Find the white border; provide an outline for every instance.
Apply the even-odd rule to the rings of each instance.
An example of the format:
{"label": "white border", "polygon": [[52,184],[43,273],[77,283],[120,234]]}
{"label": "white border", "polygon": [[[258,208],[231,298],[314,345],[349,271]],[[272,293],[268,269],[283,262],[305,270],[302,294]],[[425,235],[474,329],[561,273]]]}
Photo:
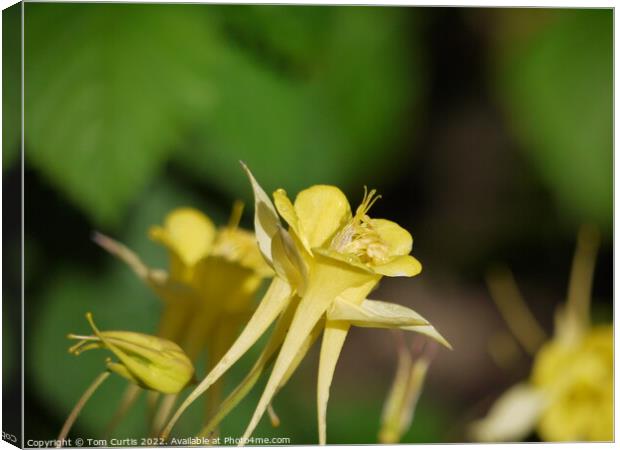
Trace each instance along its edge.
{"label": "white border", "polygon": [[[587,2],[574,0],[562,1],[543,1],[523,0],[516,2],[481,0],[470,2],[460,0],[442,1],[382,0],[368,1],[350,1],[344,0],[336,1],[322,0],[308,1],[290,0],[286,1],[274,0],[268,2],[253,0],[223,2],[219,1],[194,1],[132,0],[131,3],[162,3],[247,4],[303,4],[326,5],[368,5],[401,6],[508,7],[595,8],[599,7],[610,8],[615,8],[617,2],[594,0]],[[603,448],[615,448],[614,444],[578,443],[565,444],[555,443],[521,443],[519,444],[423,444],[414,446],[420,449],[450,449],[457,445],[466,445],[468,449],[502,449],[513,450],[529,448],[533,446],[551,446],[562,449]],[[618,37],[615,31],[615,10],[614,13],[614,151],[616,146],[618,119],[615,113],[618,107],[618,101],[615,88],[617,80],[617,72]],[[23,72],[24,68],[23,53],[23,3],[22,5],[22,130],[21,139],[23,152],[24,144],[24,85]],[[21,245],[23,256],[24,186],[24,163],[22,154],[21,164],[22,176],[22,199],[21,206],[22,234]],[[617,243],[614,238],[614,294],[616,282],[620,276],[620,268],[618,262]],[[614,180],[614,237],[618,235],[620,227],[615,215],[618,196],[618,187]],[[23,335],[24,329],[24,288],[22,279],[22,388],[24,381]],[[0,0],[0,8],[4,9],[15,4],[15,0]],[[397,446],[388,445],[380,447],[388,449],[409,447],[414,445],[401,444]],[[4,441],[0,441],[0,449],[11,449],[16,448]],[[620,314],[618,308],[614,308],[614,324],[619,323]],[[615,335],[615,345],[614,364],[618,357],[617,335]],[[614,174],[618,172],[618,162],[614,153]],[[619,409],[620,403],[616,394],[615,399],[615,412]],[[22,438],[24,434],[23,425],[25,412],[22,408]],[[618,421],[615,421],[615,436],[618,437]],[[0,49],[2,42],[2,25],[0,20]],[[614,388],[618,385],[618,375],[616,371]],[[112,3],[128,3],[118,0],[108,0]],[[272,449],[275,447],[251,447],[263,449]],[[66,0],[63,2],[80,2],[80,0]],[[2,63],[0,57],[0,81],[2,70]],[[301,448],[301,446],[286,446],[286,448]],[[25,394],[22,389],[22,407]],[[0,255],[0,271],[3,266]],[[29,0],[29,2],[39,2],[42,0]],[[24,267],[24,261],[22,257],[22,274]],[[2,419],[2,412],[0,408],[0,424]],[[0,107],[0,124],[2,117],[2,112]],[[0,309],[0,323],[3,314]],[[3,190],[0,184],[0,195]],[[347,448],[354,446],[338,446]],[[0,92],[0,102],[3,97]],[[0,209],[0,219],[3,213]],[[0,233],[3,227],[0,223]],[[3,281],[0,280],[0,289]],[[0,370],[0,383],[2,375]],[[2,339],[0,334],[0,345]],[[123,449],[128,447],[117,447]]]}

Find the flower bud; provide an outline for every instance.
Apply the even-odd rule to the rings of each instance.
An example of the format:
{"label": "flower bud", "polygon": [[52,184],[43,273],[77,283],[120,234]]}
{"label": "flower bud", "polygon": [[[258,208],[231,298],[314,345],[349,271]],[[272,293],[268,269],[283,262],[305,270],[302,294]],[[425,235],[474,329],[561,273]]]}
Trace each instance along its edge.
{"label": "flower bud", "polygon": [[135,332],[121,331],[99,331],[93,320],[92,313],[87,313],[86,318],[94,331],[94,336],[67,335],[70,339],[80,340],[68,351],[76,355],[87,350],[103,348],[111,351],[119,361],[113,361],[110,357],[106,362],[108,370],[114,372],[144,388],[167,394],[174,394],[179,392],[191,382],[194,372],[194,368],[190,360],[180,347],[171,341],[158,337]]}

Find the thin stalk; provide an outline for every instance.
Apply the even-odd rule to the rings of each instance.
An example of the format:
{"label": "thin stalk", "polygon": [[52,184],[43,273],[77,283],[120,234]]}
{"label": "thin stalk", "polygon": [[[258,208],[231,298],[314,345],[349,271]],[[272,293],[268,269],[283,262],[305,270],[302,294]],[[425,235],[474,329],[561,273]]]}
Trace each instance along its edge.
{"label": "thin stalk", "polygon": [[151,427],[154,422],[157,411],[157,405],[160,399],[160,392],[148,390],[147,393],[147,422]]}
{"label": "thin stalk", "polygon": [[173,394],[169,395],[165,395],[161,401],[158,408],[156,413],[153,419],[151,431],[151,437],[156,437],[161,431],[161,430],[166,423],[178,397],[178,394]]}
{"label": "thin stalk", "polygon": [[515,337],[528,354],[534,355],[537,350],[547,338],[546,334],[531,312],[521,294],[510,270],[504,267],[489,272],[487,276],[487,282],[491,295],[503,318],[506,323]]}
{"label": "thin stalk", "polygon": [[567,310],[578,318],[580,322],[585,327],[589,326],[590,314],[591,291],[597,252],[600,241],[600,237],[597,229],[591,226],[584,225],[580,228],[577,239],[577,243],[572,265],[567,297]]}
{"label": "thin stalk", "polygon": [[96,377],[95,379],[82,395],[67,418],[63,426],[57,439],[60,444],[67,436],[70,430],[86,403],[98,388],[107,378],[110,374],[110,372],[106,371]]}

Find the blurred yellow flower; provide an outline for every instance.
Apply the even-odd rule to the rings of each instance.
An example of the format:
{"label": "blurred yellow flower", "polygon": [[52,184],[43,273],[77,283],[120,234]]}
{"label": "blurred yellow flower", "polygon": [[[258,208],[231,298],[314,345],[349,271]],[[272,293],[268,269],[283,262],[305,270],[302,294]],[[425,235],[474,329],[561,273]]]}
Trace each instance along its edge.
{"label": "blurred yellow flower", "polygon": [[[254,310],[254,297],[263,279],[274,274],[259,252],[253,233],[240,228],[238,224],[243,206],[236,202],[228,224],[217,229],[208,217],[196,209],[185,207],[175,209],[167,215],[162,226],[153,226],[149,231],[149,237],[167,248],[169,255],[169,270],[152,269],[144,264],[136,254],[125,246],[101,234],[96,234],[94,239],[101,246],[125,262],[164,302],[158,335],[179,344],[194,362],[207,350],[207,371],[222,357]],[[207,397],[207,414],[211,415],[219,403],[220,382]],[[165,421],[174,401],[173,397],[161,406],[156,422]],[[119,411],[125,411],[128,404],[136,399],[130,394]],[[154,423],[155,430],[163,424]]]}
{"label": "blurred yellow flower", "polygon": [[[266,350],[259,359],[259,374],[268,359],[278,352],[271,375],[242,441],[249,437],[276,393],[286,382],[316,338],[323,332],[318,381],[318,408],[319,440],[322,445],[326,440],[326,409],[333,372],[350,326],[404,329],[425,334],[448,346],[447,342],[425,319],[409,308],[399,305],[365,298],[383,276],[414,276],[421,271],[421,264],[409,253],[412,247],[411,235],[394,222],[382,219],[372,219],[366,214],[376,199],[375,191],[367,192],[361,204],[353,215],[345,195],[337,187],[318,185],[299,192],[293,204],[281,188],[274,193],[275,206],[246,167],[255,195],[255,234],[262,253],[277,274],[270,289],[239,338],[217,366],[186,399],[164,431],[165,438],[182,412],[246,351],[278,316],[282,314]],[[289,224],[288,231],[281,225],[280,216]]]}
{"label": "blurred yellow flower", "polygon": [[[553,338],[532,348],[535,341],[520,338],[523,347],[536,351],[531,374],[529,380],[519,383],[506,391],[494,404],[486,417],[471,426],[472,437],[477,440],[488,441],[514,441],[523,439],[535,429],[544,441],[613,441],[613,327],[609,325],[590,326],[589,316],[590,292],[599,235],[595,230],[585,226],[580,230],[573,266],[566,305],[559,307],[556,316],[555,332]],[[529,328],[538,331],[538,325]],[[530,338],[539,331],[529,334]],[[520,333],[525,337],[528,333]]]}
{"label": "blurred yellow flower", "polygon": [[564,345],[556,340],[546,343],[536,355],[530,381],[532,386],[545,392],[549,400],[541,415],[537,430],[543,440],[550,441],[611,441],[613,437],[613,327],[609,325],[592,327],[578,342],[570,346]]}
{"label": "blurred yellow flower", "polygon": [[160,323],[159,335],[176,342],[183,347],[193,360],[197,358],[206,347],[211,360],[218,347],[226,348],[231,344],[217,341],[234,339],[235,323],[239,328],[251,313],[253,306],[253,298],[263,278],[271,276],[272,272],[261,256],[252,233],[238,227],[241,210],[240,204],[236,204],[229,224],[217,230],[208,217],[196,209],[184,207],[176,209],[167,215],[163,226],[153,226],[149,231],[149,237],[168,248],[169,257],[169,272],[149,268],[127,247],[101,234],[95,234],[95,242],[128,264],[164,301],[164,309]]}

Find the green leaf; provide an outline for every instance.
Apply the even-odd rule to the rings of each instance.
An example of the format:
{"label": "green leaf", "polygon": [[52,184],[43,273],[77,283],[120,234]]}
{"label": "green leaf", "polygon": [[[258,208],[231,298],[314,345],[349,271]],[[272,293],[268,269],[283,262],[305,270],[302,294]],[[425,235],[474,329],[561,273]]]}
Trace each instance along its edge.
{"label": "green leaf", "polygon": [[205,77],[212,57],[209,19],[198,8],[186,5],[28,4],[26,8],[26,132],[26,159],[98,224],[108,225],[116,223],[150,179],[158,174],[171,151],[179,145],[187,131],[198,124],[210,103],[210,89]]}
{"label": "green leaf", "polygon": [[613,12],[609,10],[551,11],[524,43],[514,44],[519,41],[511,38],[512,47],[502,48],[501,71],[498,86],[500,95],[508,109],[508,117],[526,153],[554,194],[558,205],[569,219],[567,223],[571,231],[581,222],[594,221],[606,231],[611,231],[612,206],[613,66]]}
{"label": "green leaf", "polygon": [[[324,183],[359,186],[379,179],[389,168],[398,168],[399,154],[394,141],[406,126],[403,112],[419,97],[421,76],[416,67],[417,53],[410,48],[412,23],[407,22],[405,10],[381,8],[332,7],[328,8],[260,7],[260,13],[248,9],[248,17],[261,16],[247,28],[240,11],[222,11],[223,20],[233,23],[229,38],[221,48],[217,65],[212,74],[217,95],[211,112],[194,145],[175,155],[180,165],[200,178],[215,183],[229,195],[249,199],[251,192],[236,162],[240,159],[248,164],[268,192],[280,186],[293,193],[311,184]],[[285,39],[275,37],[275,30],[287,29],[287,25],[295,28],[294,43],[284,44]],[[249,35],[257,45],[248,45]]]}
{"label": "green leaf", "polygon": [[19,154],[19,141],[21,137],[21,8],[22,4],[18,3],[2,11],[2,39],[2,65],[3,69],[2,80],[2,90],[3,94],[2,101],[2,140],[3,156],[2,160],[3,170],[9,169],[16,160]]}

